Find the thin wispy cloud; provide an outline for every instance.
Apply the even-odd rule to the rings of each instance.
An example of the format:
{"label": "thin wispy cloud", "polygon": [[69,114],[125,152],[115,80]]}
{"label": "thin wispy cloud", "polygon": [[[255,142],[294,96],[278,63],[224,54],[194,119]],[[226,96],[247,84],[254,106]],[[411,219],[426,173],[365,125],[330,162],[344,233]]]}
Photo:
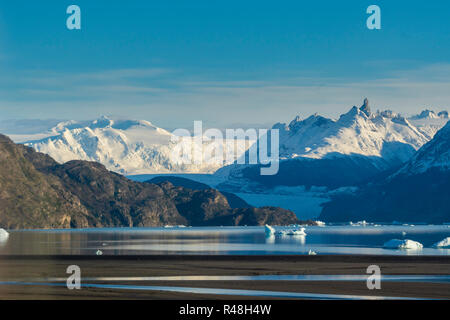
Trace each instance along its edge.
{"label": "thin wispy cloud", "polygon": [[[369,97],[374,108],[384,109],[389,108],[405,114],[413,114],[428,106],[438,110],[448,108],[450,99],[450,64],[440,64],[407,70],[391,71],[386,77],[373,79],[351,79],[353,78],[299,76],[281,79],[241,80],[224,80],[210,76],[203,79],[198,76],[194,79],[191,75],[175,70],[161,68],[104,70],[99,72],[62,73],[32,71],[19,75],[7,86],[0,86],[0,105],[3,111],[3,117],[16,118],[25,113],[30,118],[39,118],[51,117],[71,119],[86,119],[96,117],[102,114],[113,114],[131,118],[144,118],[159,124],[169,126],[188,124],[194,120],[200,119],[220,127],[236,123],[236,119],[242,122],[265,124],[278,121],[288,121],[296,115],[304,117],[316,112],[328,116],[336,117],[354,105],[359,104],[364,97]],[[2,82],[7,81],[3,75]]]}

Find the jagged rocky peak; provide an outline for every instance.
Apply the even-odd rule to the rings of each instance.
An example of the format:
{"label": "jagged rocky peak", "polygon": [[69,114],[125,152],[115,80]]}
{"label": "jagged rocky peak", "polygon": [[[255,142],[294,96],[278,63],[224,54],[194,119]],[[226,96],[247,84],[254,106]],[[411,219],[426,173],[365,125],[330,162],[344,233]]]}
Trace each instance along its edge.
{"label": "jagged rocky peak", "polygon": [[385,110],[383,111],[379,111],[378,114],[383,117],[385,118],[389,118],[394,119],[392,118],[397,118],[401,117],[400,114],[397,113],[391,110]]}
{"label": "jagged rocky peak", "polygon": [[365,98],[363,102],[363,104],[360,108],[361,111],[365,114],[366,114],[367,117],[370,117],[372,113],[371,112],[370,105],[369,107],[369,102],[368,98]]}
{"label": "jagged rocky peak", "polygon": [[353,106],[347,113],[343,114],[340,116],[340,120],[352,119],[356,116],[364,116],[368,118],[373,118],[374,115],[372,114],[368,98],[365,98],[361,107]]}

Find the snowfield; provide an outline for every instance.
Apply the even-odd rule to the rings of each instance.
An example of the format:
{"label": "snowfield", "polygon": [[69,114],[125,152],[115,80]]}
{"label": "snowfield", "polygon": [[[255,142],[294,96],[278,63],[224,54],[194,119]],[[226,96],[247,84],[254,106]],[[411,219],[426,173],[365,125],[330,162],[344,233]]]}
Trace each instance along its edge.
{"label": "snowfield", "polygon": [[[51,129],[47,138],[23,142],[26,145],[32,147],[36,150],[50,155],[58,162],[62,163],[72,160],[80,160],[95,161],[104,165],[109,170],[123,174],[181,173],[212,173],[222,166],[231,163],[204,161],[197,164],[193,161],[183,162],[180,154],[176,157],[176,150],[183,148],[191,150],[191,137],[176,137],[171,133],[144,120],[112,120],[104,116],[91,122],[81,122],[71,121],[63,122]],[[236,145],[236,156],[240,157],[254,141],[240,141]],[[203,159],[208,156],[208,147],[214,147],[214,141],[206,137],[202,137],[205,141]],[[227,151],[225,138],[222,147]]]}

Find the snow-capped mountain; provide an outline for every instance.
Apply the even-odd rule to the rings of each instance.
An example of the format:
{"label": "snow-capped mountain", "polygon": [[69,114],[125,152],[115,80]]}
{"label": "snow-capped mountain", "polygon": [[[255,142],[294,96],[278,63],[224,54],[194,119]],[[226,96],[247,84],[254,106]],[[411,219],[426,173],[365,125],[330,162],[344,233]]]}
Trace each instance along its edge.
{"label": "snow-capped mountain", "polygon": [[418,130],[430,139],[432,139],[438,130],[439,130],[446,124],[449,118],[448,112],[444,110],[436,114],[434,111],[427,109],[418,114],[413,116],[407,119],[414,125]]}
{"label": "snow-capped mountain", "polygon": [[371,181],[371,183],[361,187],[356,193],[338,196],[330,202],[325,204],[320,219],[327,221],[341,221],[362,220],[382,222],[398,221],[407,222],[418,222],[437,223],[450,222],[450,122],[440,130],[431,141],[426,144],[401,168],[396,172],[378,181]]}
{"label": "snow-capped mountain", "polygon": [[442,111],[438,113],[439,118],[444,119],[449,119],[449,115],[448,111]]}
{"label": "snow-capped mountain", "polygon": [[[83,160],[100,162],[110,170],[124,174],[179,173],[212,173],[225,164],[208,161],[198,163],[182,161],[181,156],[174,156],[176,148],[181,149],[182,147],[191,150],[191,139],[187,137],[179,137],[176,142],[173,134],[144,120],[113,120],[104,116],[96,120],[84,122],[70,121],[62,122],[50,129],[47,133],[38,135],[47,137],[36,140],[21,141],[26,145],[32,147],[36,150],[50,155],[58,162],[62,163],[72,160]],[[245,144],[237,144],[237,156],[243,154],[249,146],[249,142]],[[205,142],[204,149],[208,144],[208,138],[204,137]]]}
{"label": "snow-capped mountain", "polygon": [[219,169],[215,174],[227,177],[229,181],[221,185],[233,189],[238,185],[237,181],[245,181],[246,189],[255,189],[262,185],[266,187],[287,186],[324,186],[330,188],[336,188],[359,184],[386,170],[394,169],[410,159],[420,147],[429,141],[430,137],[426,135],[415,127],[409,120],[390,110],[374,113],[370,109],[369,100],[365,99],[361,107],[355,107],[335,120],[323,117],[317,114],[304,119],[297,117],[287,125],[283,123],[274,124],[273,129],[278,129],[280,134],[280,161],[279,172],[273,176],[260,176],[257,170],[258,166],[242,165],[235,164]]}
{"label": "snow-capped mountain", "polygon": [[291,121],[289,125],[277,124],[273,127],[280,129],[280,154],[282,158],[290,159],[298,157],[304,157],[318,159],[340,155],[358,155],[383,159],[388,162],[403,162],[409,159],[417,149],[430,140],[405,118],[389,110],[378,113],[372,113],[367,98],[364,103],[360,108],[354,107],[348,112],[340,116],[339,120],[334,120],[315,115],[303,120],[298,117]]}
{"label": "snow-capped mountain", "polygon": [[442,129],[438,131],[432,140],[426,144],[399,170],[398,174],[406,174],[411,175],[424,173],[425,172],[432,168],[436,168],[442,170],[450,170],[450,121]]}
{"label": "snow-capped mountain", "polygon": [[412,116],[410,119],[412,120],[429,119],[438,119],[440,118],[433,110],[425,109],[420,114]]}

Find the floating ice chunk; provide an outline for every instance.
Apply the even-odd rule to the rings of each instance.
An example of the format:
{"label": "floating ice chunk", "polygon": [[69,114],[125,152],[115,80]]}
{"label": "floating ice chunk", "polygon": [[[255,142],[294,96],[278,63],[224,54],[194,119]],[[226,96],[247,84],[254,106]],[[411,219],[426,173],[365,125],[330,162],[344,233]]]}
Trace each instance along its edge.
{"label": "floating ice chunk", "polygon": [[269,237],[274,235],[289,236],[306,236],[305,228],[301,227],[301,228],[285,230],[277,231],[272,227],[268,225],[265,225],[265,231],[266,237]]}
{"label": "floating ice chunk", "polygon": [[448,237],[434,244],[433,247],[438,248],[450,248],[450,237]]}
{"label": "floating ice chunk", "polygon": [[402,232],[402,236],[406,236],[407,233],[404,231]]}
{"label": "floating ice chunk", "polygon": [[423,246],[421,243],[411,240],[406,239],[404,240],[397,239],[393,239],[391,240],[390,240],[384,244],[384,248],[395,249],[405,249],[410,250],[408,249],[414,250],[418,250],[423,248]]}
{"label": "floating ice chunk", "polygon": [[275,229],[272,227],[266,224],[265,227],[265,233],[267,237],[273,236],[275,233]]}
{"label": "floating ice chunk", "polygon": [[322,221],[316,221],[314,222],[318,225],[316,226],[321,226],[322,227],[326,225],[326,223]]}
{"label": "floating ice chunk", "polygon": [[308,255],[316,255],[318,254],[314,251],[310,250],[308,251]]}
{"label": "floating ice chunk", "polygon": [[276,234],[286,236],[306,236],[305,228],[301,228],[297,229],[293,229],[280,231],[276,232]]}
{"label": "floating ice chunk", "polygon": [[350,223],[348,223],[352,226],[366,226],[369,224],[364,220],[360,221],[356,222],[358,223],[354,223],[350,221]]}
{"label": "floating ice chunk", "polygon": [[8,239],[9,235],[9,233],[5,230],[1,228],[0,229],[0,242],[6,241]]}
{"label": "floating ice chunk", "polygon": [[101,250],[97,250],[96,255],[103,255],[103,252]]}

